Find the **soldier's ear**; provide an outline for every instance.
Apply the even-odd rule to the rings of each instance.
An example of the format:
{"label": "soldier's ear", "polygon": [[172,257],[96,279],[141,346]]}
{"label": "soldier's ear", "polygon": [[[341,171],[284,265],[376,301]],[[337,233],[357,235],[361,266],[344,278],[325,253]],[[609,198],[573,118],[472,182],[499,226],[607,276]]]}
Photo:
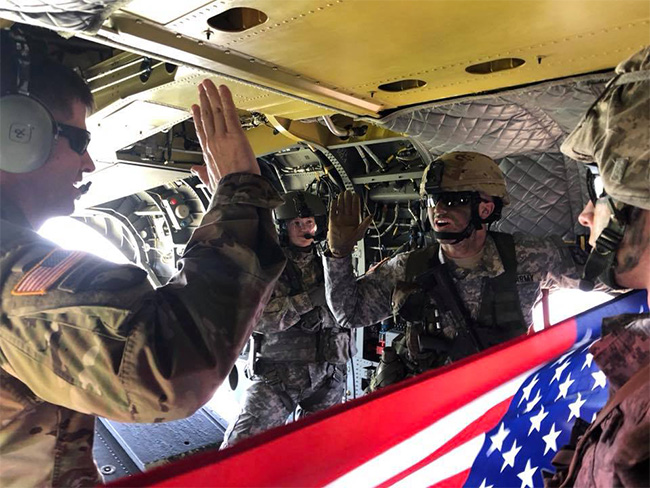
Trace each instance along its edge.
{"label": "soldier's ear", "polygon": [[495,207],[495,203],[492,201],[481,201],[479,205],[479,215],[481,219],[485,219],[491,215],[494,211]]}

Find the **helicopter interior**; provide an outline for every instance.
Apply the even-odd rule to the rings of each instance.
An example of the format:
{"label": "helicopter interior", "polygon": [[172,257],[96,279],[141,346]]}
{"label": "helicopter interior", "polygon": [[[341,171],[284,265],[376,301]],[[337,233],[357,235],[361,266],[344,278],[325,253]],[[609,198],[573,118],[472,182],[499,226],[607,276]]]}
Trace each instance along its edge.
{"label": "helicopter interior", "polygon": [[[195,85],[206,77],[231,88],[241,121],[264,174],[280,191],[309,190],[328,203],[344,190],[355,190],[362,198],[364,210],[374,221],[354,255],[357,274],[395,253],[421,247],[431,242],[430,225],[417,191],[424,167],[441,153],[468,149],[492,156],[504,172],[511,201],[492,228],[504,232],[523,232],[542,237],[553,235],[585,247],[588,232],[576,219],[588,200],[585,168],[560,153],[560,144],[602,92],[617,63],[650,42],[650,5],[647,1],[555,0],[420,1],[376,0],[302,0],[288,3],[269,0],[190,0],[183,2],[153,2],[144,0],[92,2],[80,0],[64,11],[50,3],[28,9],[20,0],[0,6],[0,27],[21,29],[33,51],[43,52],[78,70],[95,95],[96,109],[87,122],[93,138],[89,149],[97,167],[90,189],[78,202],[74,218],[100,233],[130,260],[146,270],[154,287],[168,282],[193,230],[198,226],[210,200],[210,191],[190,172],[191,165],[202,164],[202,154],[188,107],[199,100]],[[128,425],[102,420],[97,423],[96,458],[106,480],[115,479],[218,444],[228,422],[217,410],[206,408],[186,420],[157,425]],[[398,322],[391,321],[355,331],[358,353],[348,367],[348,399],[362,396],[381,350],[404,326]],[[227,387],[241,395],[246,383],[243,374],[244,351]]]}

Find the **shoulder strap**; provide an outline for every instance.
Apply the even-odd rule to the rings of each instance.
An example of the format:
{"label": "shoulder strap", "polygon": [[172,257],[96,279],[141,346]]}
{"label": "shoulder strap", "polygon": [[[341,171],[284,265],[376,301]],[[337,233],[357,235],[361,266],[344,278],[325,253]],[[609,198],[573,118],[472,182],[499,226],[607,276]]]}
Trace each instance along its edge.
{"label": "shoulder strap", "polygon": [[478,321],[481,326],[492,329],[499,324],[499,330],[503,329],[505,336],[498,338],[496,336],[492,339],[502,342],[525,332],[527,325],[524,320],[517,285],[517,260],[514,239],[511,234],[495,232],[489,232],[489,236],[493,238],[504,268],[504,273],[496,277],[484,280],[481,303],[478,316]]}
{"label": "shoulder strap", "polygon": [[505,274],[514,273],[516,280],[517,263],[514,239],[512,235],[510,234],[498,232],[490,232],[488,233],[494,240],[498,251],[506,272]]}
{"label": "shoulder strap", "polygon": [[304,292],[304,287],[302,281],[302,273],[291,257],[288,256],[286,263],[285,272],[288,282],[290,290],[290,295],[293,296]]}
{"label": "shoulder strap", "polygon": [[406,262],[405,277],[405,282],[411,282],[415,280],[415,278],[423,272],[427,270],[432,266],[439,263],[438,257],[439,247],[438,243],[435,243],[427,247],[420,249],[411,252]]}

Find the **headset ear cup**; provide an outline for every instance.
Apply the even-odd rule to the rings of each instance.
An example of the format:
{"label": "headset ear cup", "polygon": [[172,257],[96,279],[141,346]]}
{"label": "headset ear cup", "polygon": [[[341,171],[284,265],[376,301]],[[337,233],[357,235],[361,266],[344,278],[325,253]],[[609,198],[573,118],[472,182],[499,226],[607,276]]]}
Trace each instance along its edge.
{"label": "headset ear cup", "polygon": [[41,167],[49,159],[56,137],[56,124],[49,110],[35,98],[20,94],[11,94],[0,98],[0,169],[13,173],[25,173],[33,171]]}

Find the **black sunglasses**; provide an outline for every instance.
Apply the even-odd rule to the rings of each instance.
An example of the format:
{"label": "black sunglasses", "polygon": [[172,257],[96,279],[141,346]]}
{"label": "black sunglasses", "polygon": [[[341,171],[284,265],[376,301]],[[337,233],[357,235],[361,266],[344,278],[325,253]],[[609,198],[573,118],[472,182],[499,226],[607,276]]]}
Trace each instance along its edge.
{"label": "black sunglasses", "polygon": [[474,192],[443,192],[441,193],[427,195],[426,201],[429,208],[435,207],[438,203],[442,202],[448,208],[468,205],[478,198],[478,194]]}
{"label": "black sunglasses", "polygon": [[86,130],[59,122],[56,122],[57,136],[62,136],[68,139],[71,149],[80,155],[85,154],[91,139],[91,134]]}

